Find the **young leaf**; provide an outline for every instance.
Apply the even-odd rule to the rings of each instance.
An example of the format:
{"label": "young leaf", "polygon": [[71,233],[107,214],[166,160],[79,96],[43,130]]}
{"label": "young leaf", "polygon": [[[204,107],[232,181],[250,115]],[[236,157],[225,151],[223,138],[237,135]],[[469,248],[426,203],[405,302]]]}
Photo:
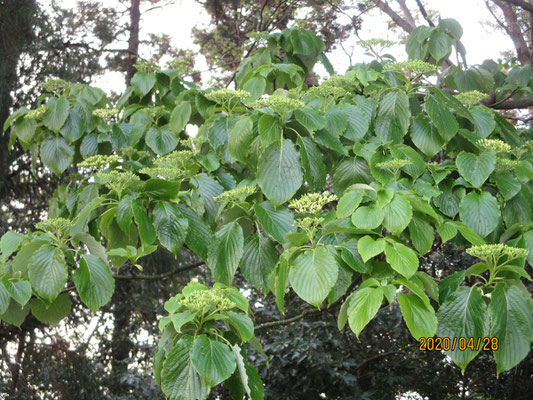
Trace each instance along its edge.
{"label": "young leaf", "polygon": [[459,211],[461,219],[464,223],[482,237],[486,236],[496,228],[501,218],[500,208],[497,199],[488,192],[485,191],[480,194],[475,192],[471,192],[462,199],[459,207]]}
{"label": "young leaf", "polygon": [[364,328],[374,317],[380,309],[383,299],[383,291],[381,287],[366,287],[356,291],[354,293],[347,310],[348,316],[348,321],[351,328],[358,338],[360,333]]}
{"label": "young leaf", "polygon": [[434,311],[430,311],[418,296],[414,294],[408,294],[398,293],[398,300],[404,319],[409,330],[415,339],[418,340],[422,337],[434,337],[437,327],[437,320]]}
{"label": "young leaf", "polygon": [[64,318],[69,315],[71,308],[71,301],[69,295],[66,293],[61,293],[50,305],[35,297],[31,302],[31,311],[35,318],[44,323],[49,324],[56,325]]}
{"label": "young leaf", "polygon": [[456,164],[460,174],[464,178],[476,188],[480,188],[494,170],[496,163],[496,156],[494,152],[490,151],[485,151],[478,155],[477,155],[463,151],[458,154],[456,160]]}
{"label": "young leaf", "polygon": [[[225,344],[211,339],[205,335],[200,335],[195,338],[190,354],[191,360],[195,368],[209,387],[213,387],[230,377],[236,369],[236,359],[231,349]],[[170,359],[171,354],[168,355]]]}
{"label": "young leaf", "polygon": [[54,300],[64,287],[67,280],[67,267],[63,253],[59,248],[49,245],[45,245],[36,250],[29,263],[29,277],[34,291],[45,300],[50,302]]}
{"label": "young leaf", "polygon": [[88,253],[81,258],[79,268],[74,271],[73,278],[74,282],[81,299],[92,311],[95,311],[109,302],[114,291],[115,283],[112,273],[107,263],[99,257]]}
{"label": "young leaf", "polygon": [[419,261],[418,257],[414,251],[408,247],[400,243],[395,243],[393,244],[387,243],[385,247],[385,253],[387,261],[393,269],[405,277],[410,278],[417,270],[419,265]]}
{"label": "young leaf", "polygon": [[243,254],[244,241],[242,227],[236,222],[230,222],[222,227],[219,231],[216,232],[215,237],[209,248],[208,255],[208,265],[215,281],[230,285]]}

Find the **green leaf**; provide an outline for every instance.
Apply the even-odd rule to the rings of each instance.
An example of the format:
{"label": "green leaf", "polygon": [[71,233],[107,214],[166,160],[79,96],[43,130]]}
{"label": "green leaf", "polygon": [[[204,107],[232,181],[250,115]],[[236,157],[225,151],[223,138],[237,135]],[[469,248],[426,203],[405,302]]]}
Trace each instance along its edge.
{"label": "green leaf", "polygon": [[187,236],[189,224],[188,220],[183,218],[178,208],[175,204],[168,202],[158,202],[153,211],[153,217],[156,234],[159,241],[162,245],[175,255],[180,251]]}
{"label": "green leaf", "polygon": [[49,244],[49,242],[44,240],[38,239],[33,239],[32,241],[25,245],[21,247],[17,254],[13,259],[11,264],[11,268],[14,273],[20,272],[23,276],[27,276],[28,265],[29,265],[31,258],[38,249],[45,244]]}
{"label": "green leaf", "polygon": [[43,164],[55,173],[59,177],[63,171],[65,171],[68,167],[72,165],[74,151],[71,146],[69,146],[65,139],[61,137],[55,137],[57,138],[47,139],[42,142],[40,149],[40,156]]}
{"label": "green leaf", "polygon": [[428,158],[431,158],[441,150],[444,144],[442,139],[437,132],[435,126],[431,124],[423,114],[418,114],[411,126],[411,131],[410,135],[412,140],[416,147],[422,151]]}
{"label": "green leaf", "polygon": [[406,94],[400,91],[391,91],[384,95],[380,102],[378,113],[375,124],[375,134],[384,141],[392,141],[396,143],[400,143],[407,132],[410,121],[410,115],[409,100]]}
{"label": "green leaf", "polygon": [[462,271],[458,271],[444,278],[440,281],[438,286],[439,290],[439,303],[443,304],[451,294],[453,294],[464,280],[467,271]]}
{"label": "green leaf", "polygon": [[309,132],[313,132],[317,130],[321,129],[325,127],[326,121],[325,117],[319,112],[311,108],[307,107],[308,108],[299,109],[295,111],[295,116],[297,121],[305,127]]}
{"label": "green leaf", "polygon": [[521,190],[522,186],[518,179],[510,172],[505,172],[501,173],[497,173],[492,176],[492,178],[496,184],[497,187],[504,199],[504,200],[508,201],[518,194]]}
{"label": "green leaf", "polygon": [[82,301],[88,306],[91,311],[95,311],[109,302],[114,291],[115,285],[115,280],[107,263],[101,258],[91,254],[81,257],[79,268],[74,271],[73,280]]}
{"label": "green leaf", "polygon": [[193,345],[193,338],[187,335],[180,338],[180,340],[174,345],[164,361],[161,373],[161,387],[164,394],[171,400],[201,400],[206,399],[209,393],[209,389],[204,383],[201,377],[195,368],[191,360],[190,352]]}
{"label": "green leaf", "polygon": [[393,233],[400,234],[409,224],[412,218],[413,213],[411,203],[405,198],[395,193],[393,200],[383,208],[384,217],[383,226]]}
{"label": "green leaf", "polygon": [[239,333],[241,337],[243,342],[250,340],[254,334],[254,326],[252,320],[246,315],[232,311],[231,310],[226,312],[230,320],[230,324],[232,324],[236,328]]}
{"label": "green leaf", "polygon": [[131,223],[133,219],[132,200],[134,200],[136,196],[134,195],[125,195],[118,203],[117,207],[116,218],[118,224],[121,230],[126,233],[130,232]]}
{"label": "green leaf", "polygon": [[473,245],[477,246],[486,244],[482,237],[480,236],[469,227],[463,223],[462,222],[454,221],[453,223],[454,225],[464,238]]}
{"label": "green leaf", "polygon": [[470,361],[473,360],[480,350],[460,349],[459,344],[460,338],[466,338],[467,342],[471,337],[476,344],[479,338],[482,341],[489,333],[489,320],[487,311],[487,307],[483,299],[481,291],[478,287],[468,287],[462,286],[457,289],[440,307],[437,314],[438,321],[437,336],[442,337],[449,337],[451,342],[458,341],[454,350],[445,351],[460,368],[463,372]]}
{"label": "green leaf", "polygon": [[314,35],[313,33],[307,30],[290,30],[290,40],[293,47],[294,54],[306,55],[310,55],[320,50],[316,48],[315,44]]}
{"label": "green leaf", "polygon": [[142,193],[152,199],[171,199],[175,198],[178,194],[181,186],[181,182],[169,181],[162,179],[156,178],[152,178],[145,181],[142,189]]}
{"label": "green leaf", "polygon": [[374,229],[381,225],[383,221],[384,217],[384,211],[376,205],[374,206],[363,206],[358,208],[352,216],[351,220],[354,226],[358,228],[365,229]]}
{"label": "green leaf", "polygon": [[209,387],[215,386],[231,376],[235,370],[236,366],[236,362],[235,357],[231,349],[226,344],[212,340],[205,335],[200,335],[195,338],[192,348],[190,352],[191,360],[194,366]]}
{"label": "green leaf", "polygon": [[347,310],[349,325],[358,338],[360,333],[364,328],[374,317],[380,309],[383,299],[383,291],[381,287],[366,287],[356,291],[354,293]]}
{"label": "green leaf", "polygon": [[47,110],[43,117],[43,121],[46,127],[53,131],[58,132],[62,128],[66,121],[69,114],[69,108],[70,106],[68,100],[62,96],[58,98],[51,97],[47,104]]}
{"label": "green leaf", "polygon": [[266,147],[273,143],[280,142],[282,133],[282,128],[278,118],[272,116],[267,114],[264,114],[259,118],[258,123],[258,131],[260,136],[261,144]]}
{"label": "green leaf", "polygon": [[484,106],[475,106],[470,109],[470,112],[474,120],[477,132],[481,138],[487,138],[494,130],[496,126],[496,122],[494,118],[492,110],[491,110]]}
{"label": "green leaf", "polygon": [[317,191],[321,190],[324,186],[326,181],[326,167],[323,161],[323,156],[313,140],[307,137],[298,137],[297,142],[300,148],[300,156],[302,165],[304,169],[304,174],[305,180],[310,186],[312,190]]}
{"label": "green leaf", "polygon": [[335,194],[340,197],[347,188],[354,184],[362,183],[364,184],[368,184],[374,180],[371,174],[370,169],[366,161],[361,158],[355,157],[346,159],[341,162],[336,169],[333,175],[333,187]]}
{"label": "green leaf", "polygon": [[155,84],[156,80],[155,73],[147,72],[141,72],[139,71],[132,77],[131,82],[131,86],[133,87],[135,94],[142,98],[151,91]]}
{"label": "green leaf", "polygon": [[254,76],[246,81],[243,86],[242,89],[249,92],[251,95],[245,101],[251,102],[255,101],[260,98],[263,94],[265,90],[266,86],[266,82],[264,78],[260,76]]}
{"label": "green leaf", "polygon": [[179,135],[179,134],[186,126],[189,121],[191,114],[191,106],[189,102],[185,101],[176,106],[172,112],[170,116],[169,125],[170,129],[175,135]]}
{"label": "green leaf", "polygon": [[319,307],[328,294],[334,286],[338,276],[338,265],[333,255],[324,247],[319,247],[315,249],[306,251],[298,256],[293,262],[289,271],[289,282],[296,293],[305,301],[317,307]]}
{"label": "green leaf", "polygon": [[528,250],[529,252],[527,258],[528,263],[533,266],[533,230],[530,230],[523,235],[525,242],[525,246]]}
{"label": "green leaf", "polygon": [[170,315],[170,318],[176,332],[180,333],[181,331],[181,327],[182,327],[189,322],[191,322],[195,317],[198,313],[196,310],[187,310],[187,311],[180,313],[175,313]]}
{"label": "green leaf", "polygon": [[442,59],[451,52],[452,44],[452,38],[446,33],[442,32],[438,30],[433,30],[430,36],[429,45],[429,51],[432,57],[437,61]]}
{"label": "green leaf", "polygon": [[425,110],[441,136],[445,143],[449,142],[454,137],[458,131],[459,125],[456,119],[451,112],[449,107],[435,96],[429,94],[424,105]]}
{"label": "green leaf", "polygon": [[483,192],[480,194],[473,192],[471,192],[462,199],[459,208],[461,220],[478,234],[482,237],[486,236],[496,228],[501,218],[500,208],[497,199],[488,192]]}
{"label": "green leaf", "polygon": [[299,159],[299,154],[296,150],[294,144],[288,138],[279,143],[275,143],[271,145],[261,154],[258,164],[257,181],[263,192],[275,205],[281,204],[291,199],[302,184],[303,180],[303,176]]}
{"label": "green leaf", "polygon": [[262,203],[254,205],[254,210],[259,221],[266,233],[280,243],[284,243],[284,238],[287,233],[295,230],[294,225],[294,218],[292,213],[286,208],[281,207],[275,208],[270,202],[266,201]]}
{"label": "green leaf", "polygon": [[494,170],[496,163],[496,156],[494,152],[490,151],[485,151],[477,155],[463,151],[461,151],[456,158],[456,164],[460,174],[464,178],[476,188],[480,188]]}
{"label": "green leaf", "polygon": [[440,225],[437,229],[442,241],[442,243],[444,243],[454,238],[457,234],[457,229],[453,223],[451,222],[445,222],[444,224]]}
{"label": "green leaf", "polygon": [[49,305],[43,301],[37,298],[32,299],[31,304],[31,311],[35,318],[44,323],[49,324],[56,325],[63,319],[70,314],[71,306],[71,301],[69,295],[66,293],[62,293]]}
{"label": "green leaf", "polygon": [[175,149],[178,143],[178,139],[177,138],[172,131],[165,127],[162,128],[158,127],[152,127],[147,133],[145,139],[147,146],[160,156],[168,153]]}
{"label": "green leaf", "polygon": [[13,231],[8,231],[1,237],[0,242],[0,252],[3,258],[6,259],[10,257],[18,248],[24,237],[25,236],[21,234]]}
{"label": "green leaf", "polygon": [[349,104],[342,104],[341,107],[342,111],[346,114],[348,123],[344,135],[347,138],[353,141],[359,141],[365,136],[368,131],[370,124],[370,122],[367,115],[361,107],[357,107]]}
{"label": "green leaf", "polygon": [[418,340],[422,337],[434,337],[437,327],[437,319],[434,312],[429,311],[420,298],[414,294],[408,294],[398,293],[398,300],[404,319],[409,330],[415,339]]}
{"label": "green leaf", "polygon": [[85,128],[85,121],[82,116],[83,110],[80,106],[73,108],[69,111],[68,117],[60,132],[63,137],[70,143],[74,142],[83,136]]}
{"label": "green leaf", "polygon": [[346,191],[340,199],[337,205],[337,212],[336,214],[339,219],[350,217],[354,212],[359,205],[363,197],[364,193],[362,190],[349,190],[351,191]]}
{"label": "green leaf", "polygon": [[208,265],[216,282],[220,282],[225,284],[230,285],[243,254],[244,241],[242,227],[236,222],[230,222],[215,233],[215,238],[209,247],[208,258]]}
{"label": "green leaf", "polygon": [[213,234],[209,226],[200,218],[196,212],[185,206],[180,204],[176,204],[183,217],[188,220],[188,230],[185,242],[189,248],[203,259],[206,260],[208,253],[208,249],[213,240]]}
{"label": "green leaf", "polygon": [[367,235],[368,236],[364,236],[358,240],[357,247],[358,251],[362,258],[365,263],[370,259],[381,253],[385,250],[386,244],[385,240],[380,238],[375,240],[371,237]]}
{"label": "green leaf", "polygon": [[341,136],[345,131],[347,127],[348,123],[348,119],[347,115],[345,111],[339,107],[331,107],[326,110],[325,115],[325,130],[330,132],[337,136]]}
{"label": "green leaf", "polygon": [[497,365],[497,372],[500,373],[511,369],[527,356],[531,348],[531,342],[533,342],[533,315],[530,304],[531,298],[526,297],[526,294],[516,286],[506,287],[503,283],[499,283],[491,295],[491,301],[488,309],[491,320],[491,329],[490,336],[494,338],[498,338],[498,350],[493,352]]}
{"label": "green leaf", "polygon": [[28,304],[24,307],[20,306],[17,302],[10,302],[7,310],[4,314],[0,314],[0,320],[12,325],[16,326],[20,328],[21,325],[24,321],[30,310],[30,305]]}
{"label": "green leaf", "polygon": [[[1,283],[6,290],[13,299],[22,306],[25,306],[30,299],[32,294],[32,290],[30,282],[23,280],[12,280],[5,276],[1,279]],[[3,311],[1,306],[0,309],[0,315],[7,309],[7,303],[5,303],[5,308]]]}
{"label": "green leaf", "polygon": [[260,232],[247,237],[244,243],[243,255],[240,264],[240,270],[246,280],[255,287],[268,289],[268,277],[275,267],[279,258],[279,254],[276,249],[275,244],[271,239],[260,234]]}
{"label": "green leaf", "polygon": [[65,286],[67,279],[67,267],[63,253],[59,248],[49,245],[45,245],[36,250],[29,263],[29,277],[33,289],[40,297],[49,302],[53,301]]}
{"label": "green leaf", "polygon": [[229,154],[237,160],[241,162],[245,163],[248,157],[251,143],[253,139],[252,131],[253,127],[253,123],[250,117],[245,116],[238,121],[230,132],[228,147]]}
{"label": "green leaf", "polygon": [[144,208],[134,199],[132,199],[131,204],[132,209],[135,221],[137,225],[142,245],[145,246],[151,245],[156,239],[156,232],[152,222],[149,218]]}
{"label": "green leaf", "polygon": [[5,313],[8,309],[10,302],[10,294],[5,287],[5,285],[0,284],[0,315]]}
{"label": "green leaf", "polygon": [[386,259],[393,269],[405,277],[410,278],[417,270],[419,266],[419,261],[418,257],[414,251],[408,247],[400,243],[393,243],[395,244],[386,243],[385,250]]}
{"label": "green leaf", "polygon": [[434,239],[434,229],[425,219],[420,217],[415,214],[409,224],[409,231],[411,238],[412,243],[419,253],[426,254],[432,247]]}

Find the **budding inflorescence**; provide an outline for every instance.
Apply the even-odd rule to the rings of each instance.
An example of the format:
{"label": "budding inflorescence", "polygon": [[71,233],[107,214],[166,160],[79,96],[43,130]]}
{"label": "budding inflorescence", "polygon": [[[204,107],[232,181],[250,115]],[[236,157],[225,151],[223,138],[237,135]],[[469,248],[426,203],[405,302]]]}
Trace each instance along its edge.
{"label": "budding inflorescence", "polygon": [[110,190],[113,190],[120,196],[123,190],[136,185],[140,182],[140,178],[135,174],[129,171],[124,172],[116,171],[109,172],[101,172],[96,175]]}
{"label": "budding inflorescence", "polygon": [[501,157],[497,157],[496,162],[496,166],[495,168],[496,172],[506,172],[512,170],[521,164],[519,160],[513,160]]}
{"label": "budding inflorescence", "polygon": [[69,89],[72,85],[73,84],[62,79],[49,79],[49,80],[40,84],[41,87],[48,92],[55,93],[60,93]]}
{"label": "budding inflorescence", "polygon": [[462,103],[465,107],[470,108],[475,105],[477,104],[488,96],[488,95],[479,91],[475,90],[472,91],[469,91],[457,94],[457,95],[453,96]]}
{"label": "budding inflorescence", "polygon": [[144,60],[134,64],[134,66],[137,70],[138,71],[144,73],[150,73],[155,72],[158,68],[157,64],[152,61],[148,60]]}
{"label": "budding inflorescence", "polygon": [[343,76],[332,76],[327,80],[322,83],[322,86],[328,86],[342,88],[348,91],[352,89],[356,84],[356,81],[347,77]]}
{"label": "budding inflorescence", "polygon": [[229,102],[239,102],[245,99],[250,96],[250,93],[244,90],[219,89],[204,94],[204,96],[210,100],[215,102],[219,104],[225,104]]}
{"label": "budding inflorescence", "polygon": [[48,219],[40,222],[35,225],[35,229],[45,232],[55,233],[60,235],[66,232],[72,225],[72,221],[62,218],[51,218],[53,219]]}
{"label": "budding inflorescence", "polygon": [[438,70],[437,66],[426,62],[421,60],[409,60],[411,61],[393,63],[384,66],[383,71],[387,71],[405,73],[411,75],[411,74],[418,75],[429,75],[434,73]]}
{"label": "budding inflorescence", "polygon": [[108,122],[109,121],[113,118],[118,115],[118,109],[95,109],[91,114],[103,120]]}
{"label": "budding inflorescence", "polygon": [[313,215],[318,214],[327,203],[338,200],[338,197],[334,194],[330,194],[326,192],[321,193],[312,193],[306,194],[299,198],[300,199],[293,200],[289,203],[289,207],[295,209],[296,212],[302,214],[309,214]]}
{"label": "budding inflorescence", "polygon": [[498,139],[481,139],[476,142],[476,146],[477,145],[486,149],[492,150],[496,152],[496,153],[509,152],[511,151],[511,146],[508,144]]}
{"label": "budding inflorescence", "polygon": [[40,118],[44,115],[48,108],[46,105],[44,105],[34,110],[30,110],[25,116],[26,119],[36,119]]}
{"label": "budding inflorescence", "polygon": [[218,289],[204,290],[197,290],[193,292],[187,297],[182,298],[179,302],[184,306],[191,309],[205,312],[218,311],[224,311],[232,309],[237,305],[228,298],[229,294],[229,289],[225,289],[217,288]]}
{"label": "budding inflorescence", "polygon": [[96,155],[92,156],[77,164],[78,167],[87,168],[96,168],[98,169],[102,167],[119,161],[121,157],[114,155]]}
{"label": "budding inflorescence", "polygon": [[325,98],[332,97],[335,99],[345,96],[349,94],[346,90],[340,87],[321,84],[323,85],[311,87],[308,91],[308,93],[314,96],[321,98]]}
{"label": "budding inflorescence", "polygon": [[307,232],[314,232],[318,227],[324,220],[324,218],[315,216],[311,217],[306,217],[298,219],[295,220],[294,224],[295,226],[300,228]]}
{"label": "budding inflorescence", "polygon": [[255,107],[264,108],[270,108],[279,113],[279,114],[283,114],[287,112],[291,112],[305,107],[305,103],[300,100],[288,97],[284,97],[277,95],[273,95],[266,98],[260,99],[254,104]]}
{"label": "budding inflorescence", "polygon": [[412,163],[408,160],[402,159],[393,159],[388,161],[382,162],[376,164],[377,167],[382,169],[387,170],[394,172],[399,170],[404,167],[411,164]]}
{"label": "budding inflorescence", "polygon": [[245,199],[252,194],[256,192],[256,186],[245,186],[243,187],[237,188],[224,192],[218,196],[214,197],[214,200],[217,201],[238,202]]}
{"label": "budding inflorescence", "polygon": [[483,260],[488,264],[492,266],[498,265],[499,259],[503,257],[507,257],[507,261],[514,259],[526,257],[528,254],[528,249],[519,248],[508,246],[504,244],[499,243],[497,244],[490,244],[478,246],[474,246],[466,250],[467,253],[475,257],[479,258]]}

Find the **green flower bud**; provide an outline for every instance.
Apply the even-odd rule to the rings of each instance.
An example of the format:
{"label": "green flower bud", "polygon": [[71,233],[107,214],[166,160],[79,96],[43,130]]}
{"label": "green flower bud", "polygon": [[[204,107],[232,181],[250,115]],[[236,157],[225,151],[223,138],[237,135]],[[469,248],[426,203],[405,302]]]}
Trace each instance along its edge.
{"label": "green flower bud", "polygon": [[45,105],[44,105],[34,110],[30,110],[24,117],[27,119],[37,119],[42,117],[47,110],[49,108]]}
{"label": "green flower bud", "polygon": [[243,200],[252,194],[256,192],[256,186],[245,186],[243,187],[237,188],[224,192],[218,196],[214,197],[214,201],[218,201],[237,202]]}
{"label": "green flower bud", "polygon": [[289,203],[289,207],[295,209],[297,213],[304,214],[309,214],[313,215],[318,214],[327,203],[337,200],[339,198],[334,194],[330,194],[326,192],[321,193],[312,193],[306,194],[299,198],[300,199],[293,200]]}
{"label": "green flower bud", "polygon": [[69,230],[72,225],[72,221],[62,218],[51,218],[53,219],[48,219],[40,222],[35,225],[36,229],[41,231],[46,232],[62,234]]}
{"label": "green flower bud", "polygon": [[457,95],[453,96],[462,103],[465,107],[470,108],[475,105],[487,97],[488,97],[488,95],[479,91],[475,90],[472,91],[469,91],[457,94]]}
{"label": "green flower bud", "polygon": [[478,146],[495,151],[497,153],[506,152],[510,152],[512,147],[508,144],[500,140],[496,139],[481,139],[476,142]]}
{"label": "green flower bud", "polygon": [[93,167],[98,169],[109,164],[117,162],[120,160],[120,157],[115,155],[96,155],[92,156],[77,164],[79,168],[80,167],[85,168],[89,168]]}
{"label": "green flower bud", "polygon": [[280,114],[297,110],[305,107],[305,103],[300,100],[288,97],[284,97],[277,95],[273,95],[266,98],[260,99],[252,106],[262,108],[271,108]]}
{"label": "green flower bud", "polygon": [[430,75],[434,73],[438,70],[437,66],[426,62],[421,60],[410,60],[410,61],[394,63],[390,64],[384,66],[383,70],[384,72],[389,71],[393,72],[406,73],[410,75],[418,75],[422,74],[426,75]]}

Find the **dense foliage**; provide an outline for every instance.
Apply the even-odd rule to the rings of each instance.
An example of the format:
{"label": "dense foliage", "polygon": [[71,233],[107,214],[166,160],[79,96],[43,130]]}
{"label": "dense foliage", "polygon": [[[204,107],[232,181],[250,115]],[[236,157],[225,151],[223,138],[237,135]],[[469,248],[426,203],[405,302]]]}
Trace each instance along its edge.
{"label": "dense foliage", "polygon": [[[485,338],[498,338],[498,347],[492,347],[498,373],[515,367],[529,352],[533,338],[533,301],[523,281],[532,280],[524,267],[533,262],[533,146],[531,132],[517,128],[481,102],[492,91],[493,104],[531,93],[531,67],[514,66],[508,70],[491,63],[465,71],[455,68],[445,75],[439,71],[454,46],[460,47],[461,28],[454,20],[442,20],[437,27],[413,30],[406,48],[412,60],[404,63],[376,62],[354,67],[343,76],[333,76],[319,86],[308,88],[303,81],[319,59],[333,75],[333,69],[322,52],[325,44],[309,30],[288,30],[263,36],[263,46],[239,66],[236,75],[238,90],[203,90],[181,79],[176,71],[142,65],[123,96],[112,106],[101,89],[57,80],[46,82],[38,109],[19,108],[6,122],[13,143],[17,142],[64,181],[50,203],[47,218],[26,234],[10,231],[0,239],[0,313],[2,321],[20,326],[30,311],[40,322],[56,324],[70,313],[72,291],[93,311],[107,304],[114,293],[116,272],[124,265],[140,266],[139,260],[161,247],[175,254],[194,253],[197,257],[186,269],[206,263],[216,283],[210,288],[194,280],[165,304],[167,314],[160,320],[161,338],[153,359],[155,378],[166,396],[173,399],[206,398],[211,388],[223,382],[235,398],[264,398],[263,386],[257,370],[248,362],[246,343],[261,352],[247,298],[232,285],[237,269],[250,285],[274,295],[279,310],[284,313],[284,298],[289,287],[304,301],[321,309],[339,307],[337,327],[342,330],[347,323],[357,337],[385,304],[399,304],[407,328],[416,339],[430,337],[466,338],[467,349],[446,352],[463,371],[480,352]],[[420,267],[420,259],[438,250],[447,242],[452,242],[480,261],[447,276]],[[455,96],[434,83],[435,73],[452,89],[461,92]],[[187,135],[193,125],[199,129],[194,137]]]}

